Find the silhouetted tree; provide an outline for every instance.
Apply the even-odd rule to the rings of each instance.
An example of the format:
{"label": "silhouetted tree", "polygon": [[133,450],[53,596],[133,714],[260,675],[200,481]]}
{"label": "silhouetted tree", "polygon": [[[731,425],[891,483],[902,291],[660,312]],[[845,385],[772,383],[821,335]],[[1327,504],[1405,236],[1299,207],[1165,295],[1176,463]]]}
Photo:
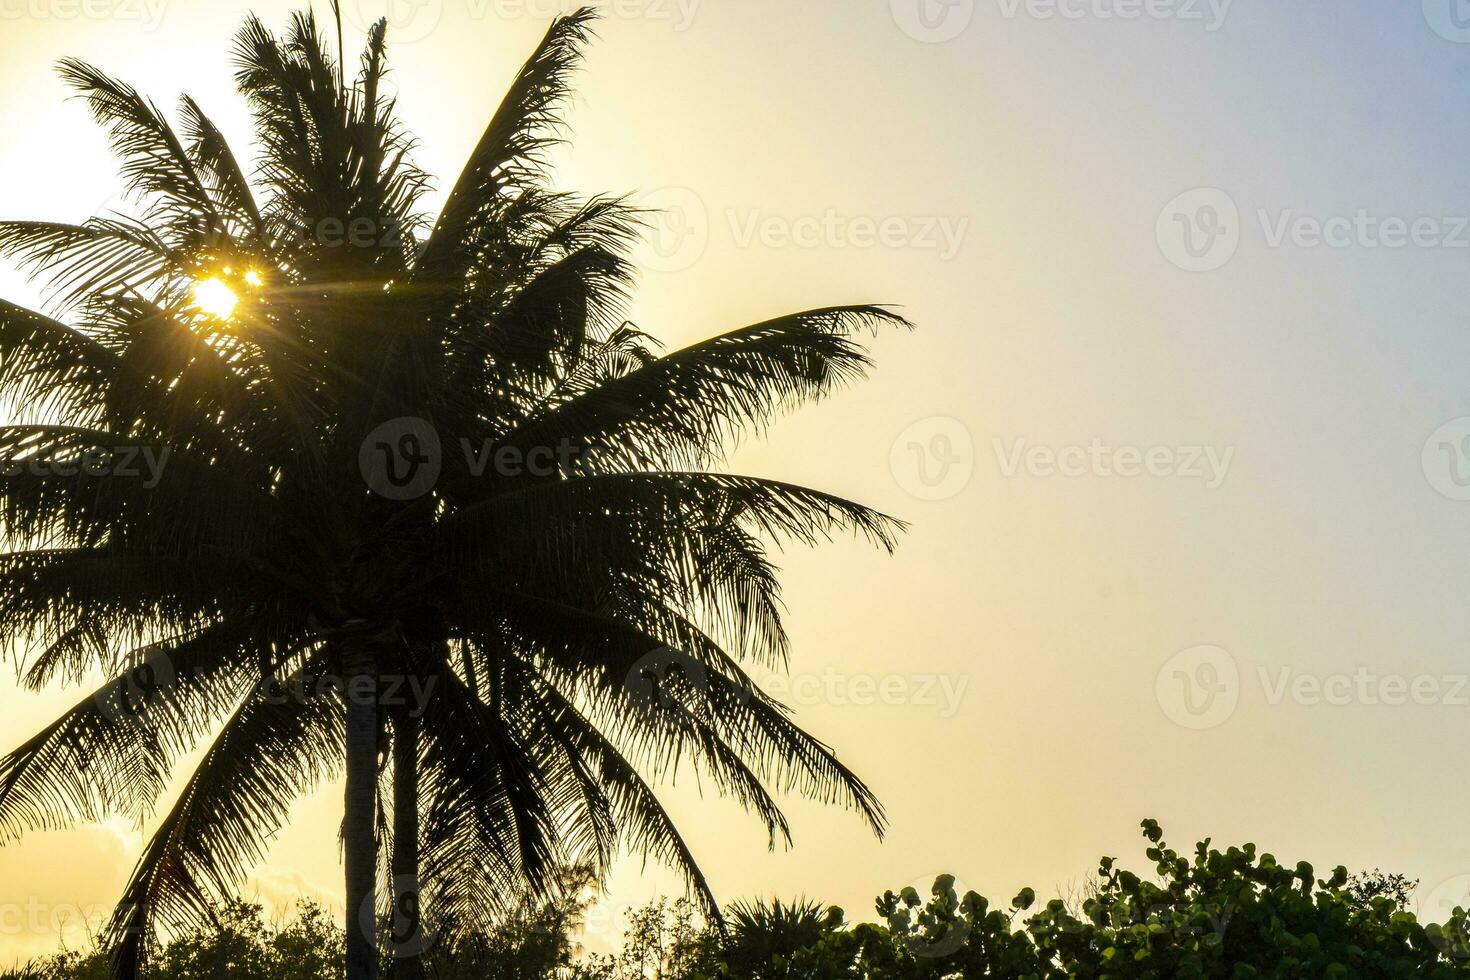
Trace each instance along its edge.
{"label": "silhouetted tree", "polygon": [[[260,157],[251,175],[198,105],[184,98],[180,132],[137,91],[76,60],[60,67],[108,133],[136,199],[129,210],[83,223],[0,222],[0,250],[50,283],[54,316],[0,303],[0,385],[17,421],[0,430],[0,516],[10,553],[0,559],[0,627],[34,688],[101,668],[113,679],[0,762],[0,829],[9,834],[114,814],[148,818],[180,758],[208,740],[199,762],[146,846],[108,933],[123,977],[136,976],[160,927],[186,929],[231,895],[300,794],[343,776],[348,980],[374,974],[378,921],[390,914],[401,973],[414,976],[427,918],[441,931],[473,927],[502,910],[509,881],[551,894],[560,867],[584,860],[600,874],[621,844],[679,867],[711,917],[719,913],[695,858],[653,791],[684,758],[764,821],[773,843],[790,835],[771,786],[854,808],[878,832],[883,813],[866,787],[745,675],[742,661],[783,662],[787,644],[768,543],[854,530],[890,548],[897,522],[825,492],[713,471],[730,439],[862,375],[869,364],[855,332],[904,322],[881,307],[840,307],[784,316],[666,355],[623,317],[640,214],[623,201],[554,192],[543,164],[592,13],[559,18],[519,74],[432,222],[419,210],[427,178],[409,162],[410,143],[384,90],[386,24],[376,24],[350,82],[311,14],[298,14],[282,37],[250,18],[234,46],[238,86],[253,109]],[[397,837],[385,862],[379,805],[390,809]],[[390,757],[395,789],[379,787]]]}

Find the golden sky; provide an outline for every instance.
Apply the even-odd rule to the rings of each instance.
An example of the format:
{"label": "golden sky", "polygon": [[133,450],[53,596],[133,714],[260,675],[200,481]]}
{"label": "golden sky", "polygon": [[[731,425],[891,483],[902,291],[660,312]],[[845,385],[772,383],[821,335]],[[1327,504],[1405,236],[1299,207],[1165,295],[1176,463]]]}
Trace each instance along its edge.
{"label": "golden sky", "polygon": [[[793,801],[794,850],[767,854],[758,824],[686,785],[672,804],[720,897],[806,892],[867,915],[873,894],[947,871],[986,894],[1070,892],[1104,854],[1136,855],[1138,820],[1157,816],[1174,842],[1252,840],[1285,856],[1406,872],[1438,899],[1470,870],[1460,745],[1470,717],[1467,570],[1470,322],[1465,286],[1470,40],[1439,3],[1027,0],[610,0],[571,115],[576,142],[556,159],[563,187],[634,194],[670,212],[649,249],[635,320],[672,346],[792,310],[846,302],[901,303],[920,331],[878,340],[873,380],[789,420],[735,455],[733,468],[808,483],[873,504],[915,525],[893,559],[851,543],[784,555],[794,653],[788,689],[801,721],[838,750],[880,792],[893,826],[880,845],[851,817]],[[225,53],[247,7],[218,0],[0,0],[0,215],[76,221],[112,206],[118,187],[102,137],[50,70],[63,55],[87,58],[166,103],[189,91],[241,146],[250,136]],[[560,5],[550,0],[392,0],[390,43],[402,114],[422,142],[417,161],[448,184],[513,74]],[[137,827],[83,826],[0,848],[0,962],[55,947],[59,922],[114,900],[140,846]],[[273,905],[303,893],[332,900],[339,886],[336,790],[302,803],[250,888]],[[3,683],[0,742],[18,744],[82,691],[25,694]],[[590,944],[613,934],[619,909],[674,886],[672,877],[621,867]],[[354,31],[386,10],[380,0],[346,0]],[[0,296],[39,301],[19,276],[0,268]],[[249,8],[282,25],[293,3],[263,0]]]}

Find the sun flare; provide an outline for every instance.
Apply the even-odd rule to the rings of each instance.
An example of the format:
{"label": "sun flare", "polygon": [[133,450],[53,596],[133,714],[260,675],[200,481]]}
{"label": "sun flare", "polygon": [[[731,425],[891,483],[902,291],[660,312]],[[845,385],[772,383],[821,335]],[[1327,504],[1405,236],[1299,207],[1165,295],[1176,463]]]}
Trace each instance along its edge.
{"label": "sun flare", "polygon": [[231,317],[239,301],[235,292],[219,278],[212,277],[194,284],[193,299],[196,306],[205,313],[222,321]]}

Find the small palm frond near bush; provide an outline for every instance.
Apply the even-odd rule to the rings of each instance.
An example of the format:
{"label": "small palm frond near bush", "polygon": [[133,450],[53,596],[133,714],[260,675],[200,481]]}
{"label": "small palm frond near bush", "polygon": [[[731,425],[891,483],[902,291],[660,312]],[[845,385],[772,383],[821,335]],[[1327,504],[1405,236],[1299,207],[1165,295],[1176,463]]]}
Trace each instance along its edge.
{"label": "small palm frond near bush", "polygon": [[806,898],[798,898],[786,904],[776,898],[751,900],[734,903],[726,911],[730,934],[722,946],[722,956],[739,975],[748,975],[776,959],[792,956],[796,951],[816,945],[828,933],[842,927],[843,911]]}

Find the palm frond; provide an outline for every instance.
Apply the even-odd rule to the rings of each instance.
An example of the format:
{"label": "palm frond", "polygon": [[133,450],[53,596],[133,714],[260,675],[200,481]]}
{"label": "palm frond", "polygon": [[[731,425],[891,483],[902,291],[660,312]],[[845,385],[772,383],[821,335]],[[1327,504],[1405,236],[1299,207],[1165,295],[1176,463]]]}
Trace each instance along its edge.
{"label": "palm frond", "polygon": [[[129,980],[140,975],[159,927],[188,928],[207,918],[215,904],[227,898],[262,855],[272,834],[284,823],[288,804],[296,797],[308,793],[340,770],[342,754],[341,700],[334,697],[265,697],[258,688],[242,701],[220,732],[142,854],[102,941],[112,948],[118,975]],[[282,690],[313,684],[323,664],[320,659],[309,659],[299,673],[277,677]]]}
{"label": "palm frond", "polygon": [[807,400],[820,398],[864,375],[871,362],[852,334],[859,329],[875,330],[884,325],[908,326],[903,318],[881,307],[838,307],[785,316],[729,333],[656,359],[638,369],[600,385],[571,393],[501,436],[499,442],[523,453],[539,446],[557,446],[570,439],[598,470],[656,469],[708,463],[718,458],[722,446],[753,428],[758,433],[780,411]]}
{"label": "palm frond", "polygon": [[580,59],[582,46],[590,38],[595,9],[586,7],[556,20],[520,72],[482,136],[454,187],[421,253],[414,275],[418,281],[460,278],[476,251],[475,243],[483,227],[505,196],[533,182],[545,150],[556,142],[562,104],[568,96],[570,78]]}
{"label": "palm frond", "polygon": [[201,219],[216,218],[211,198],[177,135],[157,107],[128,85],[110,77],[80,59],[68,58],[59,63],[58,73],[82,95],[97,122],[103,126],[122,165],[122,177],[141,198],[153,197],[158,203],[149,209],[148,218],[185,233],[198,230]]}

